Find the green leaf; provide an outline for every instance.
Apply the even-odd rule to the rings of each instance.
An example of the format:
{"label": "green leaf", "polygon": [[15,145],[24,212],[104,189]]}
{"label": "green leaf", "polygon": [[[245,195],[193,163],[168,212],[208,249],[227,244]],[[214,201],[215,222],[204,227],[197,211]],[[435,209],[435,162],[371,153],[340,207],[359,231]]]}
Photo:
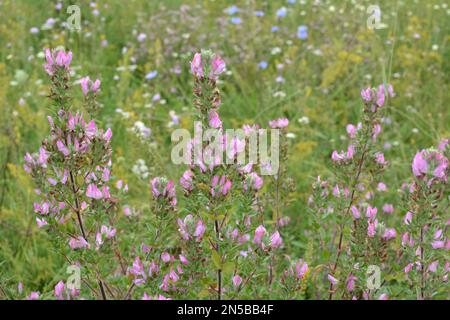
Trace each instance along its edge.
{"label": "green leaf", "polygon": [[212,258],[213,262],[217,269],[221,270],[222,269],[222,265],[221,258],[217,251],[216,250],[212,250]]}

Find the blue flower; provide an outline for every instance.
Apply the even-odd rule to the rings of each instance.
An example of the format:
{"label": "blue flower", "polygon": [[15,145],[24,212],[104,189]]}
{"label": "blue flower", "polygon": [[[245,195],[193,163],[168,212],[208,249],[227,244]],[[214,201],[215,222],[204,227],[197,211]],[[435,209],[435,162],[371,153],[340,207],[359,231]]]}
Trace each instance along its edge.
{"label": "blue flower", "polygon": [[266,61],[262,61],[258,63],[258,66],[259,68],[264,70],[265,69],[268,67],[268,62]]}
{"label": "blue flower", "polygon": [[237,17],[232,17],[231,19],[231,23],[236,24],[241,24],[242,21],[241,18]]}
{"label": "blue flower", "polygon": [[274,32],[278,31],[279,29],[279,27],[277,26],[272,26],[271,31]]}
{"label": "blue flower", "polygon": [[239,8],[235,5],[231,6],[229,8],[225,9],[225,12],[229,14],[229,15],[233,15],[237,13],[238,11],[239,13]]}
{"label": "blue flower", "polygon": [[277,14],[276,12],[277,17],[285,17],[287,13],[287,9],[285,7],[281,7],[278,11],[277,9]]}
{"label": "blue flower", "polygon": [[154,71],[152,71],[147,74],[146,73],[145,79],[150,80],[156,77],[158,73],[155,69]]}
{"label": "blue flower", "polygon": [[297,37],[300,39],[304,40],[308,38],[308,27],[304,25],[302,25],[298,27],[297,33]]}
{"label": "blue flower", "polygon": [[255,12],[255,16],[260,17],[264,16],[264,11],[260,10],[256,11]]}
{"label": "blue flower", "polygon": [[296,2],[296,0],[288,0],[287,2],[290,4],[295,4]]}

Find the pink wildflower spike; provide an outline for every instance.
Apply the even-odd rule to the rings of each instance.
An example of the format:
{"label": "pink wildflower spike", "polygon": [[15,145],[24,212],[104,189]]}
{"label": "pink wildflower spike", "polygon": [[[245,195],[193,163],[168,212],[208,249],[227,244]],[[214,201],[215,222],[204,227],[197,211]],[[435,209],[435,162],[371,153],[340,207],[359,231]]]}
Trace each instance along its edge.
{"label": "pink wildflower spike", "polygon": [[201,53],[195,53],[194,57],[191,63],[191,71],[196,77],[201,78],[204,76],[203,69]]}
{"label": "pink wildflower spike", "polygon": [[97,199],[98,200],[103,198],[103,194],[102,193],[98,188],[96,185],[91,183],[91,184],[88,185],[86,191],[86,196],[93,199]]}

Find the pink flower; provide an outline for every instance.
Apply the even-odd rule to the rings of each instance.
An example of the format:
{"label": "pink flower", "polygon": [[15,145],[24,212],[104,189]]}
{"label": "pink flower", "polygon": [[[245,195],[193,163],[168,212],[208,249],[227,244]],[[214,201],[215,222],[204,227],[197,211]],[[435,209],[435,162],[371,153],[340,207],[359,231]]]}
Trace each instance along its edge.
{"label": "pink flower", "polygon": [[226,65],[224,61],[219,55],[215,54],[211,62],[211,71],[209,77],[212,79],[216,79],[218,75],[219,75],[225,71]]}
{"label": "pink flower", "polygon": [[49,152],[46,151],[45,148],[41,147],[39,150],[39,155],[38,160],[39,164],[43,166],[46,165],[47,161],[47,160],[49,157]]}
{"label": "pink flower", "polygon": [[40,296],[39,292],[31,292],[29,296],[28,295],[27,300],[39,300],[39,296]]}
{"label": "pink flower", "polygon": [[376,216],[378,209],[375,207],[372,208],[370,205],[367,208],[366,216],[368,219],[372,219]]}
{"label": "pink flower", "polygon": [[88,94],[89,90],[89,83],[90,79],[89,76],[85,76],[87,77],[83,77],[80,81],[80,84],[82,89],[83,95],[86,96]]}
{"label": "pink flower", "polygon": [[357,278],[356,276],[355,276],[351,273],[350,273],[347,279],[347,283],[346,286],[348,291],[351,292],[354,290],[355,286],[355,282]]}
{"label": "pink flower", "polygon": [[191,63],[191,71],[196,77],[200,78],[204,76],[203,69],[201,53],[195,53],[194,57]]}
{"label": "pink flower", "polygon": [[65,286],[63,281],[59,281],[55,287],[54,289],[54,293],[55,297],[59,300],[63,300],[64,299],[63,295],[65,288]]}
{"label": "pink flower", "polygon": [[161,255],[161,257],[162,261],[166,263],[170,262],[171,258],[170,254],[166,252],[163,252]]}
{"label": "pink flower", "polygon": [[439,249],[444,248],[445,244],[445,241],[439,240],[432,242],[432,245],[433,249]]}
{"label": "pink flower", "polygon": [[209,112],[209,125],[213,128],[220,128],[222,125],[222,123],[217,112],[213,109]]}
{"label": "pink flower", "polygon": [[336,184],[333,189],[332,192],[332,193],[334,197],[339,198],[340,196],[340,191],[338,185]]}
{"label": "pink flower", "polygon": [[102,193],[98,188],[96,185],[91,183],[91,184],[88,185],[86,191],[86,196],[90,198],[96,199],[98,200],[103,198],[103,194]]}
{"label": "pink flower", "polygon": [[179,259],[182,264],[187,265],[188,263],[188,262],[187,258],[183,255],[179,255]]}
{"label": "pink flower", "polygon": [[346,127],[347,132],[349,136],[351,139],[355,138],[357,130],[357,127],[352,124],[348,124]]}
{"label": "pink flower", "polygon": [[112,135],[112,131],[109,127],[104,134],[103,138],[107,144],[108,143],[109,143],[111,139]]}
{"label": "pink flower", "polygon": [[411,211],[408,211],[405,216],[404,221],[405,224],[408,225],[410,224],[412,220],[413,214]]}
{"label": "pink flower", "polygon": [[384,293],[380,295],[378,299],[379,300],[388,300],[388,295]]}
{"label": "pink flower", "polygon": [[369,87],[365,89],[362,89],[361,91],[361,95],[362,99],[366,102],[370,102],[372,98],[371,95],[372,95],[372,91],[370,87]]}
{"label": "pink flower", "polygon": [[352,159],[355,153],[355,148],[353,144],[350,144],[348,147],[347,152],[347,156],[346,154],[347,159]]}
{"label": "pink flower", "polygon": [[[65,53],[62,49],[56,52],[52,52],[48,47],[45,51],[46,62],[47,62],[44,66],[44,68],[49,75],[53,75],[55,73],[56,69],[60,67],[64,67],[67,71],[69,69],[71,61],[72,61],[72,52]],[[56,58],[55,56],[56,53]]]}
{"label": "pink flower", "polygon": [[256,191],[260,190],[263,184],[263,179],[254,172],[251,172],[251,173],[247,175],[247,177],[246,181],[244,185],[244,190],[252,190]]}
{"label": "pink flower", "polygon": [[197,242],[200,242],[206,229],[206,227],[202,220],[199,220],[197,223],[196,228],[194,232],[194,237],[198,238],[197,239]]}
{"label": "pink flower", "polygon": [[388,213],[386,214],[390,214],[393,213],[394,209],[394,208],[392,204],[384,204],[383,207],[383,212]]}
{"label": "pink flower", "polygon": [[393,228],[387,228],[384,233],[383,237],[385,240],[389,240],[395,238],[396,236],[396,230]]}
{"label": "pink flower", "polygon": [[36,221],[38,228],[42,228],[43,226],[48,225],[47,221],[45,219],[41,219],[37,217],[36,216]]}
{"label": "pink flower", "polygon": [[280,233],[277,231],[275,231],[272,235],[270,239],[270,246],[274,249],[275,249],[281,246],[283,242]]}
{"label": "pink flower", "polygon": [[81,236],[80,236],[76,238],[71,238],[69,242],[69,245],[72,250],[84,248],[87,248],[87,250],[90,246],[88,242]]}
{"label": "pink flower", "polygon": [[339,281],[330,274],[329,273],[327,277],[328,279],[331,283],[332,285],[336,285]]}
{"label": "pink flower", "polygon": [[296,266],[295,267],[298,279],[303,279],[308,271],[308,264],[301,259],[300,260],[296,262]]}
{"label": "pink flower", "polygon": [[392,84],[389,84],[387,90],[390,97],[394,97],[395,95],[394,90]]}
{"label": "pink flower", "polygon": [[367,230],[368,237],[373,238],[375,235],[376,231],[376,227],[378,223],[378,221],[376,218],[373,222],[371,221],[368,222],[368,232]]}
{"label": "pink flower", "polygon": [[425,150],[421,150],[423,151],[418,152],[415,156],[412,163],[412,168],[413,174],[417,177],[419,177],[427,173],[428,169],[428,164],[426,160],[424,158]]}
{"label": "pink flower", "polygon": [[255,235],[253,241],[256,244],[260,245],[262,243],[262,239],[266,232],[266,228],[265,230],[264,226],[261,225],[257,227],[255,231]]}
{"label": "pink flower", "polygon": [[100,230],[101,234],[105,234],[107,239],[110,239],[114,237],[116,233],[116,229],[111,227],[111,226],[102,225]]}
{"label": "pink flower", "polygon": [[411,263],[409,263],[404,269],[404,273],[408,274],[412,269],[413,268],[413,264]]}
{"label": "pink flower", "polygon": [[432,262],[431,262],[428,267],[428,271],[435,273],[437,270],[439,263],[439,261],[437,260]]}
{"label": "pink flower", "polygon": [[190,170],[186,170],[183,174],[179,181],[181,185],[185,191],[192,191],[193,186],[192,185],[193,172]]}
{"label": "pink flower", "polygon": [[93,83],[91,88],[92,92],[96,93],[99,89],[101,84],[101,81],[98,79],[96,79],[94,83]]}
{"label": "pink flower", "polygon": [[61,153],[63,153],[64,156],[68,156],[70,153],[69,149],[67,148],[61,140],[58,140],[56,144],[58,149]]}
{"label": "pink flower", "polygon": [[388,163],[385,160],[384,154],[380,152],[377,152],[375,155],[375,160],[378,164],[382,165],[386,165]]}
{"label": "pink flower", "polygon": [[381,192],[386,191],[387,191],[387,187],[383,182],[379,182],[381,183],[378,183],[377,188],[377,190]]}
{"label": "pink flower", "polygon": [[242,282],[242,278],[238,275],[234,275],[232,279],[232,280],[234,287],[238,287]]}
{"label": "pink flower", "polygon": [[351,208],[352,213],[354,218],[357,219],[361,218],[360,217],[360,212],[356,206],[352,205]]}
{"label": "pink flower", "polygon": [[373,128],[372,139],[375,141],[378,135],[381,133],[382,129],[380,124],[375,124]]}
{"label": "pink flower", "polygon": [[331,157],[333,161],[337,162],[341,161],[345,159],[345,156],[343,154],[339,154],[336,150],[334,151],[333,152]]}
{"label": "pink flower", "polygon": [[289,123],[289,120],[286,118],[280,118],[278,119],[277,119],[269,121],[269,126],[274,129],[277,128],[281,129],[287,127]]}
{"label": "pink flower", "polygon": [[381,84],[378,88],[377,93],[377,100],[376,102],[379,107],[382,107],[384,104],[385,100],[384,85]]}

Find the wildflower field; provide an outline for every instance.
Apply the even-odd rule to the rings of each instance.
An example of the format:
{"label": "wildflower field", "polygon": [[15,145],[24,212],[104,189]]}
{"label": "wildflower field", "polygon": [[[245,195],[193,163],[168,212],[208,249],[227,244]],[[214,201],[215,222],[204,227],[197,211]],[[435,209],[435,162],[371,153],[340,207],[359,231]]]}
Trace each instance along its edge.
{"label": "wildflower field", "polygon": [[450,108],[449,59],[450,4],[445,0],[413,1],[254,0],[232,1],[157,0],[100,1],[0,0],[0,299],[59,300],[98,299],[116,300],[239,299],[339,300],[450,299],[448,276],[450,270],[449,207]]}

